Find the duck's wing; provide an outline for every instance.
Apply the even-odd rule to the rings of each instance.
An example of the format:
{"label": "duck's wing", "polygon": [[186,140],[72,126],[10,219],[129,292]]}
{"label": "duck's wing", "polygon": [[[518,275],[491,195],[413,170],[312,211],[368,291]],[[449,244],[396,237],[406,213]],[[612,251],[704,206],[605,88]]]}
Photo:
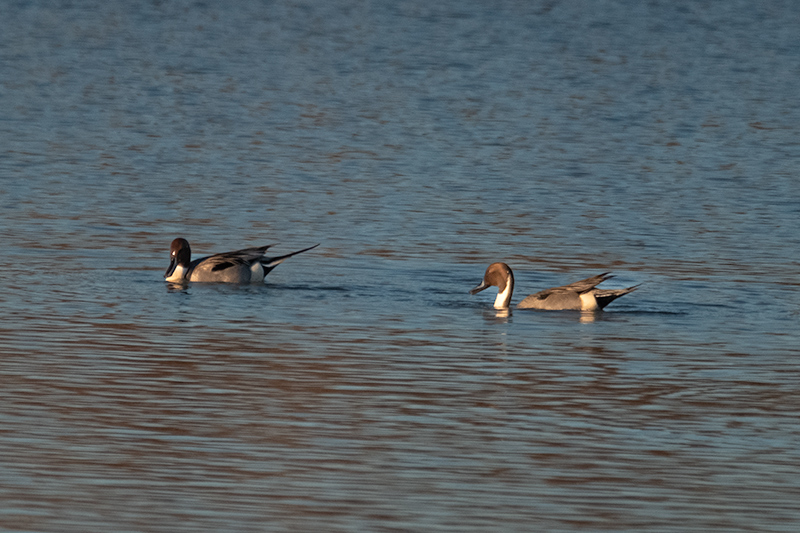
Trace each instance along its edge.
{"label": "duck's wing", "polygon": [[613,278],[608,272],[594,276],[563,286],[546,289],[531,296],[536,296],[542,299],[546,298],[551,295],[567,293],[572,293],[581,294],[591,290],[604,281]]}
{"label": "duck's wing", "polygon": [[190,270],[193,270],[202,264],[204,269],[209,269],[213,272],[221,271],[230,268],[241,265],[249,266],[256,261],[260,260],[270,245],[250,248],[234,251],[221,253],[197,259],[192,261]]}

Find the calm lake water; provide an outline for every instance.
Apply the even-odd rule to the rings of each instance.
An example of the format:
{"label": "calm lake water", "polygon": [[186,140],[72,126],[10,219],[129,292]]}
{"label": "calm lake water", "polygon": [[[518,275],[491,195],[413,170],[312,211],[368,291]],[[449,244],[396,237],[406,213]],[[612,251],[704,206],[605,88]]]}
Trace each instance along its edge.
{"label": "calm lake water", "polygon": [[[795,532],[800,530],[800,103],[800,2],[468,1],[18,2],[6,4],[0,22],[0,209],[2,288],[0,302],[0,531],[53,531],[337,531],[612,531]],[[607,271],[617,274],[608,287],[643,285],[599,314],[516,311],[506,317],[492,309],[493,290],[470,296],[489,262],[509,262],[517,277],[516,302],[529,293]],[[289,259],[258,286],[173,285],[163,281],[171,240],[186,237],[197,255],[273,243],[276,255],[320,243],[317,249]]]}

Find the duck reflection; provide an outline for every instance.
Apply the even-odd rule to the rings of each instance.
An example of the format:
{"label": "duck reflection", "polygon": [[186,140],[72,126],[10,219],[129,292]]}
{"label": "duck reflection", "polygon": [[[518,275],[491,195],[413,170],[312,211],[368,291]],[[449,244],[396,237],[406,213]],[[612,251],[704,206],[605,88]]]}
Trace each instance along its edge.
{"label": "duck reflection", "polygon": [[498,323],[508,323],[512,315],[511,309],[507,308],[502,309],[485,309],[483,312],[483,317],[487,322]]}

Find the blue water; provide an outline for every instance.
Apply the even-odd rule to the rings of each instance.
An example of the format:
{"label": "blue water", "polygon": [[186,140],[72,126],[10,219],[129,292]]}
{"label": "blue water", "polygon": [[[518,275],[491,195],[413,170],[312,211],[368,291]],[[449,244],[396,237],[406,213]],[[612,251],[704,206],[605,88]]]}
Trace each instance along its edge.
{"label": "blue water", "polygon": [[[796,532],[800,526],[800,303],[800,207],[799,4],[792,2],[335,2],[318,3],[256,2],[19,2],[5,6],[0,22],[0,219],[2,238],[0,309],[0,529],[7,531],[641,531]],[[516,274],[515,303],[530,293],[612,270],[608,287],[642,286],[595,316],[568,312],[495,312],[493,290],[469,296],[489,263],[508,262]],[[197,255],[267,244],[279,255],[321,242],[318,248],[290,259],[258,286],[172,285],[163,282],[171,240],[186,237]]]}

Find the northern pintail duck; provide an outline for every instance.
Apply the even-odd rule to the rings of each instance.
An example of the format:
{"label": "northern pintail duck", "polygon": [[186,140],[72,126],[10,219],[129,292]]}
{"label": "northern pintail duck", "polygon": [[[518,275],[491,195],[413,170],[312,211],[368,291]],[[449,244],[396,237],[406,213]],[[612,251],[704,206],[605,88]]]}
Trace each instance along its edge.
{"label": "northern pintail duck", "polygon": [[269,246],[255,247],[212,255],[191,261],[191,250],[188,241],[182,238],[177,238],[171,242],[170,264],[164,276],[167,282],[213,282],[246,283],[261,282],[269,272],[286,259],[290,257],[315,248],[318,244],[295,252],[275,257],[265,257],[265,253]]}
{"label": "northern pintail duck", "polygon": [[[571,310],[592,311],[601,310],[614,300],[635,290],[638,285],[623,289],[597,289],[597,285],[613,277],[606,272],[568,285],[547,289],[528,296],[521,301],[516,307],[521,308],[552,310]],[[513,272],[507,264],[500,262],[495,262],[488,267],[481,283],[469,292],[473,295],[489,287],[494,286],[498,287],[498,293],[494,305],[495,309],[505,309],[509,307],[514,287],[514,279]]]}

